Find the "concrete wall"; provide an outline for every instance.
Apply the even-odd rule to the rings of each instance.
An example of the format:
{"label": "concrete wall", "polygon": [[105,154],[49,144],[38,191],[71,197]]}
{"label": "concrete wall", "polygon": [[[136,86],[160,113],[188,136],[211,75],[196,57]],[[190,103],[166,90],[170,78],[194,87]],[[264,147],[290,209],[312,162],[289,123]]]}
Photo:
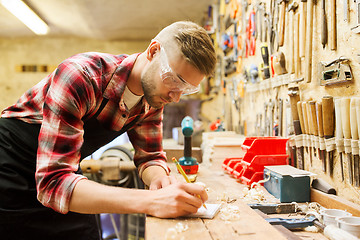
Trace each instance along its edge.
{"label": "concrete wall", "polygon": [[115,54],[130,54],[144,51],[149,43],[148,41],[133,41],[129,42],[117,41],[106,41],[72,38],[43,38],[36,37],[32,38],[0,39],[0,110],[14,103],[24,92],[50,73],[51,72],[16,72],[16,66],[21,65],[43,65],[56,66],[65,59],[77,53],[91,51],[105,52]]}

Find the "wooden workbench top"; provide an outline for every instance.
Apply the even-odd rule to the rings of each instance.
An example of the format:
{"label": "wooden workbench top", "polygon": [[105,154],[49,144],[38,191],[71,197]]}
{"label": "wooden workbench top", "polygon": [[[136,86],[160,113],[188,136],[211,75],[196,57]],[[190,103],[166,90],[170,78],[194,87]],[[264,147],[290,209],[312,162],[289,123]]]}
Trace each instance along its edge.
{"label": "wooden workbench top", "polygon": [[[169,228],[173,228],[180,222],[189,229],[180,233],[178,239],[191,239],[212,240],[216,239],[221,240],[239,239],[256,240],[270,240],[274,239],[279,240],[286,239],[283,235],[267,222],[244,202],[237,198],[243,195],[242,193],[244,186],[229,176],[223,173],[219,165],[209,167],[205,167],[201,165],[197,176],[197,180],[206,184],[209,189],[208,193],[209,199],[207,203],[221,203],[225,195],[230,199],[237,199],[234,203],[227,203],[223,200],[223,206],[232,204],[239,207],[241,216],[238,220],[226,221],[221,218],[221,213],[219,213],[212,219],[188,218],[166,219],[161,219],[148,216],[146,220],[145,240],[159,240],[166,239],[165,236]],[[182,177],[176,172],[174,164],[169,163],[172,173],[181,179]]]}

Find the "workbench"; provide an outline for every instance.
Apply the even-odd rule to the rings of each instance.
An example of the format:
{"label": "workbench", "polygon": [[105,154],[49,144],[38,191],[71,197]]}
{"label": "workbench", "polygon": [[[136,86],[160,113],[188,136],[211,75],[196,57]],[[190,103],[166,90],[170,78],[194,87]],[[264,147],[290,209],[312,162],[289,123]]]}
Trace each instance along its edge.
{"label": "workbench", "polygon": [[[213,240],[230,240],[235,239],[258,240],[308,239],[323,240],[328,239],[320,233],[313,233],[302,231],[291,232],[285,228],[271,225],[254,210],[249,207],[245,201],[238,198],[243,195],[243,188],[246,186],[238,182],[222,171],[220,162],[214,162],[210,165],[206,165],[200,164],[199,171],[197,175],[197,181],[204,182],[209,189],[208,193],[209,197],[208,203],[223,203],[222,208],[230,204],[238,207],[241,213],[241,217],[236,220],[225,221],[221,217],[221,213],[219,213],[212,219],[188,218],[185,217],[173,219],[163,219],[147,216],[146,221],[145,240],[159,240],[166,239],[166,234],[169,228],[175,228],[178,223],[189,228],[185,231],[178,233],[175,239],[184,240],[190,239]],[[169,162],[168,164],[176,178],[182,179],[182,177],[176,170],[175,164]],[[236,199],[236,201],[229,203],[222,201],[225,196],[229,199]],[[270,217],[287,217],[287,214],[284,216],[278,215],[270,215]]]}

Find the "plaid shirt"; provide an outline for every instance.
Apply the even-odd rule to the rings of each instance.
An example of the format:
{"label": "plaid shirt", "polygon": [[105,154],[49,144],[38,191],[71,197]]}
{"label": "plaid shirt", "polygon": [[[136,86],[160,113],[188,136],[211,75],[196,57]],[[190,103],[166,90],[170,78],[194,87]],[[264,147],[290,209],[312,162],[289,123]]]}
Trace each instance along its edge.
{"label": "plaid shirt", "polygon": [[165,154],[162,150],[162,117],[163,109],[157,109],[151,108],[144,98],[129,111],[126,107],[122,98],[126,83],[138,54],[130,55],[114,55],[90,52],[76,55],[62,62],[55,71],[21,96],[17,103],[3,111],[1,117],[6,118],[17,118],[28,123],[41,124],[38,142],[37,163],[35,176],[38,200],[44,205],[62,213],[67,213],[72,192],[76,183],[86,177],[74,173],[78,169],[80,158],[80,149],[83,143],[84,132],[83,127],[83,119],[89,118],[96,113],[104,97],[110,100],[97,118],[100,123],[106,128],[118,131],[133,120],[140,114],[140,124],[135,124],[128,132],[129,139],[133,144],[135,151],[134,161],[139,171],[140,176],[145,168],[152,165],[158,165],[162,167],[168,172]]}

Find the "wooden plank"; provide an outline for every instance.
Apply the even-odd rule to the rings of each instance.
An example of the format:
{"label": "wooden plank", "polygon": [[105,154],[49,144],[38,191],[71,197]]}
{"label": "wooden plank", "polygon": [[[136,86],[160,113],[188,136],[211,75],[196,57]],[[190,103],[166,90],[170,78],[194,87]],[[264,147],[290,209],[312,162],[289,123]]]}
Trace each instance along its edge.
{"label": "wooden plank", "polygon": [[360,217],[360,207],[359,205],[354,203],[335,195],[331,194],[327,194],[315,189],[311,188],[311,201],[319,203],[321,205],[326,208],[331,208],[345,210],[351,213],[355,216]]}
{"label": "wooden plank", "polygon": [[[201,166],[196,180],[203,182],[209,187],[209,198],[208,203],[220,203],[222,196],[226,196],[230,198],[239,199],[231,204],[239,207],[241,216],[238,220],[228,221],[223,220],[220,213],[216,215],[213,219],[208,220],[183,218],[173,219],[160,219],[152,217],[147,217],[146,222],[146,228],[145,232],[147,240],[154,240],[159,238],[163,239],[169,228],[174,227],[179,222],[190,227],[187,231],[179,233],[179,239],[193,239],[196,235],[196,239],[213,239],[221,240],[236,239],[259,240],[267,239],[268,240],[285,240],[285,238],[274,228],[249,207],[246,203],[242,202],[239,198],[242,194],[242,190],[245,186],[239,183],[234,179],[224,174],[218,164],[215,170],[209,170],[215,166],[208,168]],[[169,164],[173,174],[177,177],[182,177],[176,173],[174,164]],[[223,203],[223,208],[228,203]]]}

